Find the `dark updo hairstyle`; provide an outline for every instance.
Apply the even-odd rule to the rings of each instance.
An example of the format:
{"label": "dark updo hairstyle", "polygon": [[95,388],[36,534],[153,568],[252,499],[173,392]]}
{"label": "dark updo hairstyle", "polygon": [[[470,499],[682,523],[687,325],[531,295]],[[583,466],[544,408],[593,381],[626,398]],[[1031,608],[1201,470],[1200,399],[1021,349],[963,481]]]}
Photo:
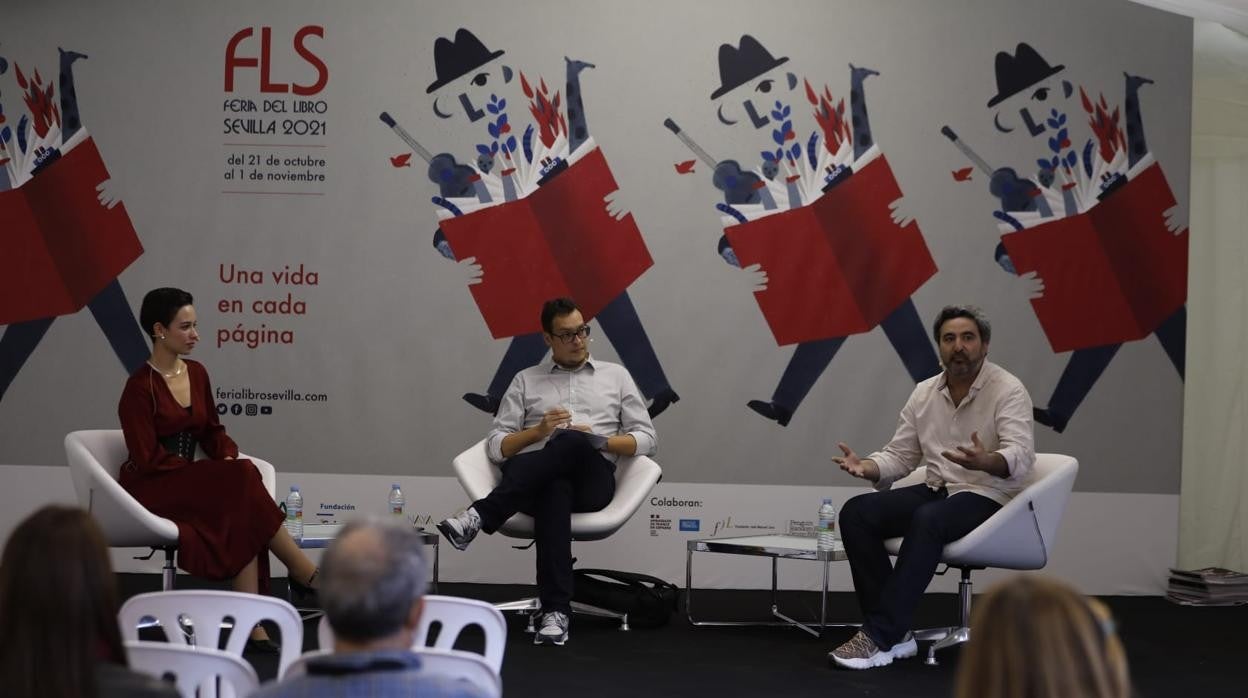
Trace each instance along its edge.
{"label": "dark updo hairstyle", "polygon": [[157,323],[169,326],[181,308],[193,304],[193,298],[191,294],[180,289],[169,287],[152,289],[144,296],[140,311],[140,323],[143,329],[154,342],[153,326]]}

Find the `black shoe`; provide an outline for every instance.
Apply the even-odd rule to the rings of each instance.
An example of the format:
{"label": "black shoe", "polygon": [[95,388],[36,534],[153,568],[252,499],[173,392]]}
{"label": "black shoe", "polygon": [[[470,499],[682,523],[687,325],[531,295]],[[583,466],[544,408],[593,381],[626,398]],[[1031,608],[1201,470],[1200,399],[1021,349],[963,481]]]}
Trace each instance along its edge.
{"label": "black shoe", "polygon": [[281,646],[269,638],[257,639],[249,637],[244,648],[244,653],[257,654],[280,655],[281,651]]}
{"label": "black shoe", "polygon": [[462,397],[462,399],[481,411],[492,415],[496,414],[500,406],[500,399],[488,394],[466,393]]}
{"label": "black shoe", "polygon": [[751,400],[747,404],[752,410],[766,418],[775,421],[781,426],[787,426],[791,419],[793,411],[769,401],[755,400]]}
{"label": "black shoe", "polygon": [[669,387],[661,391],[652,401],[648,411],[649,416],[653,419],[663,412],[672,404],[679,401],[679,396]]}
{"label": "black shoe", "polygon": [[1033,407],[1033,418],[1036,422],[1049,427],[1058,433],[1064,432],[1070,418],[1052,412],[1046,408]]}
{"label": "black shoe", "polygon": [[288,577],[289,592],[291,604],[297,608],[310,609],[320,609],[319,596],[316,589],[305,585],[290,577]]}

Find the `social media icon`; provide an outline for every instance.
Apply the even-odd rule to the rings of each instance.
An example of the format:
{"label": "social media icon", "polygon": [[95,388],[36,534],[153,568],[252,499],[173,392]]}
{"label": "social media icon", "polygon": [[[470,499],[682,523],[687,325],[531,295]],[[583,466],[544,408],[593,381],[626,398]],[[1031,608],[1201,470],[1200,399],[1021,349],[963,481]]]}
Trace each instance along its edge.
{"label": "social media icon", "polygon": [[236,416],[241,414],[243,410],[243,406],[239,403],[233,403],[230,409],[231,414]]}
{"label": "social media icon", "polygon": [[272,406],[266,405],[262,405],[260,408],[260,415],[272,415]]}
{"label": "social media icon", "polygon": [[228,410],[228,405],[225,403],[218,403],[216,408],[219,415],[224,415]]}
{"label": "social media icon", "polygon": [[254,403],[248,403],[245,408],[245,414],[248,416],[256,416],[258,413],[258,405]]}

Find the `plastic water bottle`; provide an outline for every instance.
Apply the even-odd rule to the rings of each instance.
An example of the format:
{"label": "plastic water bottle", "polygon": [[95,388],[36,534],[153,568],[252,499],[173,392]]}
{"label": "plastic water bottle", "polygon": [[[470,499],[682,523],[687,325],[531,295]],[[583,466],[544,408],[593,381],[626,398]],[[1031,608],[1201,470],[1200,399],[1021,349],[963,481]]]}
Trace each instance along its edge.
{"label": "plastic water bottle", "polygon": [[393,483],[390,490],[388,498],[388,508],[392,516],[397,521],[401,523],[404,519],[405,498],[398,483]]}
{"label": "plastic water bottle", "polygon": [[822,550],[830,550],[834,548],[836,537],[835,528],[836,512],[830,498],[824,498],[818,512],[817,539],[817,549]]}
{"label": "plastic water bottle", "polygon": [[298,485],[292,485],[286,501],[286,518],[285,525],[288,532],[295,541],[302,541],[303,535],[303,499]]}

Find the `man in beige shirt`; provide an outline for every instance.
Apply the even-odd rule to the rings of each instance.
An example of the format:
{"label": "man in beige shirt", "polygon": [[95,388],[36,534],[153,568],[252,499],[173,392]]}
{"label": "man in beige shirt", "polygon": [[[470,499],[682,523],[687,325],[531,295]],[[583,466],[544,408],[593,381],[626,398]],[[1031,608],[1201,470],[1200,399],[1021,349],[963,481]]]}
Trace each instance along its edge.
{"label": "man in beige shirt", "polygon": [[[917,385],[901,412],[894,438],[882,449],[862,459],[845,443],[838,444],[844,455],[833,458],[846,473],[875,483],[876,492],[856,496],[847,502],[840,515],[840,528],[864,619],[861,630],[828,655],[833,664],[857,670],[890,664],[893,659],[915,656],[918,649],[909,625],[916,605],[935,572],[943,547],[973,530],[1022,489],[1035,461],[1031,398],[1019,379],[986,359],[992,328],[978,307],[950,306],[943,308],[932,328],[945,371]],[[926,466],[925,483],[892,490],[891,484],[921,466]],[[895,567],[890,562],[884,540],[905,536]]]}

